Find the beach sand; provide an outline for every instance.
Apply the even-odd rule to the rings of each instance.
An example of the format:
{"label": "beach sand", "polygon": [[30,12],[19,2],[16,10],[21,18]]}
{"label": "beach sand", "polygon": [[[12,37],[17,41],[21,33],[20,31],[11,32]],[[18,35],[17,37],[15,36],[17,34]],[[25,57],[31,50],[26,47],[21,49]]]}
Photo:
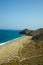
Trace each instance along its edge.
{"label": "beach sand", "polygon": [[10,62],[8,61],[15,59],[13,58],[18,56],[18,51],[24,47],[24,46],[30,42],[32,37],[30,36],[25,36],[20,38],[19,38],[15,40],[13,40],[10,42],[0,45],[0,64]]}

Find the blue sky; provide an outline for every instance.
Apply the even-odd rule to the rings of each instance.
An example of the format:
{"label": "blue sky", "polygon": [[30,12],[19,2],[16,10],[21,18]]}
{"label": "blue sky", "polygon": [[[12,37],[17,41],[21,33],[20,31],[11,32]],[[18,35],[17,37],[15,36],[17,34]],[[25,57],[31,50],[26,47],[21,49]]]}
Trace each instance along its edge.
{"label": "blue sky", "polygon": [[43,26],[43,0],[0,0],[0,29],[25,29],[23,28],[33,29],[42,28]]}

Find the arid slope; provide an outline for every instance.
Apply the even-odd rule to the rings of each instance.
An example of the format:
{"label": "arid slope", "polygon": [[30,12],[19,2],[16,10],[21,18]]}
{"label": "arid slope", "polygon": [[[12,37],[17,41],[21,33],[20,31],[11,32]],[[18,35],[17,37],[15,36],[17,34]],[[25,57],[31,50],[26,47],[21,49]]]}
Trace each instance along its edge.
{"label": "arid slope", "polygon": [[[0,51],[1,53],[0,53],[0,58],[2,58],[3,60],[0,59],[1,64],[0,65],[43,65],[43,41],[40,41],[40,42],[38,41],[31,40],[32,38],[31,36],[26,36],[22,38],[15,41],[10,42],[10,44],[9,43],[7,45],[2,46],[1,50]],[[4,52],[1,52],[1,50]],[[1,54],[2,54],[2,55]]]}

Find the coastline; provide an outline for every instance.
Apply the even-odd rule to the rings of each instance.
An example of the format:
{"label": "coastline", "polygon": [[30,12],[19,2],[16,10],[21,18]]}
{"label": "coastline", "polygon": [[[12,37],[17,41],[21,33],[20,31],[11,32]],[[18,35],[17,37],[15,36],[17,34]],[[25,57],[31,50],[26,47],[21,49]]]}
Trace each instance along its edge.
{"label": "coastline", "polygon": [[20,37],[7,41],[7,42],[0,43],[0,46],[6,44],[7,43],[11,43],[9,42],[15,41],[24,37],[25,37],[25,35]]}
{"label": "coastline", "polygon": [[[24,36],[17,38],[7,42],[2,44],[1,46],[0,44],[0,64],[5,63],[7,63],[14,59],[17,55],[18,57],[18,54],[19,50],[20,50],[26,45],[29,43],[30,43],[31,39],[30,41],[31,37],[32,36]],[[2,60],[1,61],[1,59],[2,59]]]}
{"label": "coastline", "polygon": [[[0,65],[7,65],[8,64],[8,65],[14,65],[16,63],[16,65],[19,65],[19,64],[17,64],[19,62],[19,63],[23,61],[24,62],[26,59],[30,60],[29,59],[32,59],[32,63],[33,63],[33,60],[34,62],[37,62],[37,61],[34,61],[34,59],[33,58],[35,58],[36,60],[39,58],[40,58],[39,61],[40,61],[40,59],[42,60],[43,58],[40,58],[40,55],[42,57],[42,54],[43,54],[42,52],[43,47],[40,47],[40,43],[39,43],[39,47],[37,48],[37,46],[34,46],[36,43],[34,43],[34,41],[32,42],[31,38],[32,38],[32,36],[22,36],[22,37],[17,38],[6,43],[4,43],[5,44],[0,46]],[[41,46],[42,46],[42,43]],[[31,63],[31,60],[30,63]],[[35,48],[36,47],[36,49]],[[41,48],[39,49],[39,48]],[[37,51],[39,51],[37,52]],[[30,53],[30,52],[32,52]],[[39,54],[37,55],[37,54]],[[24,56],[24,55],[26,55]],[[41,51],[41,52],[40,51]],[[37,59],[36,59],[37,58]]]}

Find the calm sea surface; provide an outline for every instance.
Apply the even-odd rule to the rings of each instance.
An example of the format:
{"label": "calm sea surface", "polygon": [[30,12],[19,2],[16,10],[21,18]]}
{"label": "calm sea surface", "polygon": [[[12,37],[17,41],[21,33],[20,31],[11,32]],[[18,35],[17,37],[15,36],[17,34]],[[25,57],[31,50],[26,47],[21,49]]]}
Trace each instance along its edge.
{"label": "calm sea surface", "polygon": [[5,42],[15,39],[22,36],[19,34],[19,30],[0,30],[0,44],[4,42]]}

